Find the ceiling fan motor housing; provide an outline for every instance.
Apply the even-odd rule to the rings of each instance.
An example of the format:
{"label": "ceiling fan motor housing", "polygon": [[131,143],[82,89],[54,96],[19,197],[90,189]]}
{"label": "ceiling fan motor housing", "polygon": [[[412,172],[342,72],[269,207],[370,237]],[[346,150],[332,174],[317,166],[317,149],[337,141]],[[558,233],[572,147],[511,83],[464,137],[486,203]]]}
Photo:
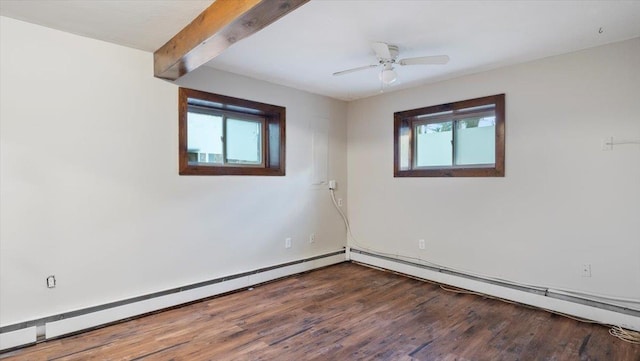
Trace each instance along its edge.
{"label": "ceiling fan motor housing", "polygon": [[395,63],[399,55],[399,50],[398,46],[394,45],[388,45],[389,52],[390,54],[390,58],[379,58],[380,63],[382,64]]}
{"label": "ceiling fan motor housing", "polygon": [[[381,80],[386,83],[389,84],[395,81],[397,76],[394,70],[394,65],[424,65],[445,64],[449,62],[449,57],[445,55],[426,56],[418,57],[406,58],[398,60],[399,53],[399,49],[397,45],[392,45],[382,42],[375,42],[371,45],[378,61],[377,63],[349,69],[333,73],[334,76],[348,74],[354,72],[382,66],[382,70],[380,74]],[[382,79],[383,73],[384,75],[384,79]]]}

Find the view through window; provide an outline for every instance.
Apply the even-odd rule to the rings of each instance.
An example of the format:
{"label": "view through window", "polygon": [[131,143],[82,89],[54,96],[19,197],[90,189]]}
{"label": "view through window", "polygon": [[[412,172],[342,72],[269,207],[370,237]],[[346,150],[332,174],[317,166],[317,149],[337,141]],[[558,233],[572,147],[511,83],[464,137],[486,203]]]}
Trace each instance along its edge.
{"label": "view through window", "polygon": [[394,138],[395,148],[394,175],[397,177],[412,176],[504,176],[504,94],[394,113],[395,114],[394,124],[395,132]]}
{"label": "view through window", "polygon": [[284,175],[284,146],[285,108],[256,102],[188,89],[180,88],[180,109],[179,113],[180,123],[180,174],[211,175]]}

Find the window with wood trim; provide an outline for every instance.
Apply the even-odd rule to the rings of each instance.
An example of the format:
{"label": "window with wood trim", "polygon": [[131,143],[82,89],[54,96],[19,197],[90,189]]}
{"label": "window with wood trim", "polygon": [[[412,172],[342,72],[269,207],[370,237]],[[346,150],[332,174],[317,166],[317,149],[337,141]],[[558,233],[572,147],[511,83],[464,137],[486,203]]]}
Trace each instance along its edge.
{"label": "window with wood trim", "polygon": [[490,96],[394,113],[394,177],[503,177],[505,172],[504,162],[505,158],[505,94]]}
{"label": "window with wood trim", "polygon": [[285,108],[277,106],[184,88],[179,88],[179,175],[250,175],[285,176]]}

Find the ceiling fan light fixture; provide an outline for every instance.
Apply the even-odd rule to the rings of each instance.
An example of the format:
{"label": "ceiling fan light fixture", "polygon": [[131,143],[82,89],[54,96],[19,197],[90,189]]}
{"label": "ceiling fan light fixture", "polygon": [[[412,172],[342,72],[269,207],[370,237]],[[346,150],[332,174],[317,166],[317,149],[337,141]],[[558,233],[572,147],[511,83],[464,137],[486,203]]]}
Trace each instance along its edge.
{"label": "ceiling fan light fixture", "polygon": [[392,69],[384,69],[380,74],[380,78],[383,83],[388,85],[394,83],[397,79],[397,73]]}
{"label": "ceiling fan light fixture", "polygon": [[399,53],[398,46],[380,42],[375,42],[371,44],[376,56],[377,63],[358,67],[340,71],[333,73],[334,77],[372,68],[382,68],[378,73],[380,81],[381,89],[394,83],[397,82],[398,76],[394,69],[395,66],[422,65],[428,65],[447,64],[450,59],[448,55],[438,55],[415,57],[398,59]]}

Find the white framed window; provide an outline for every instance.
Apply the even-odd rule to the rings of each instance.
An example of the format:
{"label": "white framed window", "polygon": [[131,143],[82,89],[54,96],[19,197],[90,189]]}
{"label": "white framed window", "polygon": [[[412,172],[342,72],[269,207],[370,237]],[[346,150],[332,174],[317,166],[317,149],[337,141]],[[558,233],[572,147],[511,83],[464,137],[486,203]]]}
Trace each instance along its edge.
{"label": "white framed window", "polygon": [[[231,112],[226,112],[199,106],[189,105],[187,119],[187,149],[191,165],[210,165],[224,166],[235,165],[264,167],[264,146],[263,137],[266,120],[262,117]],[[198,154],[197,157],[190,154]]]}

